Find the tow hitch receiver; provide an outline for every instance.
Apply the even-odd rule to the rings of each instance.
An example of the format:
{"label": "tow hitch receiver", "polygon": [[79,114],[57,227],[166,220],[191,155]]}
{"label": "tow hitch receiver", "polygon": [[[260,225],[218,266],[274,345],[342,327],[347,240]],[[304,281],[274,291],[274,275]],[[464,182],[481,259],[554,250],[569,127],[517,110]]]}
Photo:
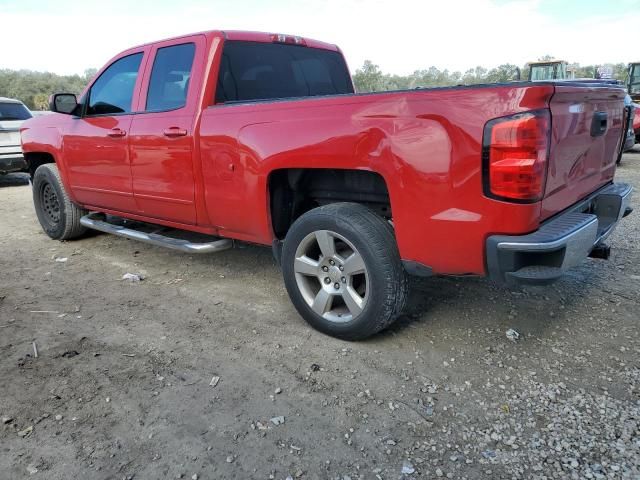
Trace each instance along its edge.
{"label": "tow hitch receiver", "polygon": [[610,256],[610,246],[606,244],[598,244],[593,248],[589,254],[589,257],[599,259],[608,260]]}

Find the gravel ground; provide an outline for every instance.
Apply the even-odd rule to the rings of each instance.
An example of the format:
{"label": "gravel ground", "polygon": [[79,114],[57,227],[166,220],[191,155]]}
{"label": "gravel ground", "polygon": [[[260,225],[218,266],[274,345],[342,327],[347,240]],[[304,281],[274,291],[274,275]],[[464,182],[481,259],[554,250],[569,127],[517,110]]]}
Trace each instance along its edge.
{"label": "gravel ground", "polygon": [[[0,176],[0,393],[0,479],[34,478],[147,479],[168,478],[217,479],[582,478],[640,478],[640,349],[638,319],[640,277],[639,210],[623,222],[613,236],[611,261],[588,260],[551,287],[508,291],[479,278],[438,278],[413,281],[408,314],[387,331],[365,342],[347,343],[314,332],[300,319],[289,302],[268,248],[239,248],[209,256],[190,256],[106,235],[65,243],[48,240],[37,223],[24,176]],[[616,177],[640,187],[640,149],[626,155]],[[137,284],[121,280],[126,272],[143,274],[145,279]],[[511,342],[505,334],[512,327],[521,339]]]}

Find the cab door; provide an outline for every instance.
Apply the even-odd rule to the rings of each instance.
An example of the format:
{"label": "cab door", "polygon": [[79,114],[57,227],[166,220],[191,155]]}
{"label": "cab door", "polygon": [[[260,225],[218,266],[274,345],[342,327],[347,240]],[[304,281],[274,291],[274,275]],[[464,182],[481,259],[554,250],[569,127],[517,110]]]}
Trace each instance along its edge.
{"label": "cab door", "polygon": [[133,113],[133,106],[137,101],[137,94],[139,90],[144,56],[144,48],[136,50],[130,51],[116,59],[103,70],[85,95],[83,113],[80,117],[75,117],[67,123],[63,133],[63,146],[70,187],[79,202],[86,205],[126,212],[137,212],[137,207],[133,194],[128,142]]}
{"label": "cab door", "polygon": [[133,192],[141,212],[145,216],[187,224],[197,224],[193,159],[194,151],[194,129],[203,65],[193,60],[204,58],[205,41],[202,34],[156,44],[152,48],[144,79],[138,106],[138,114],[133,118],[129,145],[133,183]]}

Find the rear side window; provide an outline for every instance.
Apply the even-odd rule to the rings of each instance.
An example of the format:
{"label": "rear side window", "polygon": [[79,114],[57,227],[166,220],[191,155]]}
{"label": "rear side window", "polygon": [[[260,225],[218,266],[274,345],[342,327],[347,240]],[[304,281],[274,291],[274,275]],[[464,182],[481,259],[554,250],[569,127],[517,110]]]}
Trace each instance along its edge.
{"label": "rear side window", "polygon": [[136,53],[117,60],[108,67],[92,85],[89,95],[89,100],[86,113],[88,115],[115,114],[130,113],[134,89],[137,78],[142,57],[142,53]]}
{"label": "rear side window", "polygon": [[176,109],[185,106],[195,50],[195,45],[191,43],[159,48],[155,57],[151,74],[146,104],[146,111],[160,111]]}
{"label": "rear side window", "polygon": [[25,120],[31,118],[32,116],[30,112],[23,104],[19,103],[0,103],[0,121],[21,120]]}
{"label": "rear side window", "polygon": [[296,45],[238,41],[226,41],[224,47],[216,92],[216,103],[259,100],[353,93],[353,88],[347,67],[341,54],[333,51]]}

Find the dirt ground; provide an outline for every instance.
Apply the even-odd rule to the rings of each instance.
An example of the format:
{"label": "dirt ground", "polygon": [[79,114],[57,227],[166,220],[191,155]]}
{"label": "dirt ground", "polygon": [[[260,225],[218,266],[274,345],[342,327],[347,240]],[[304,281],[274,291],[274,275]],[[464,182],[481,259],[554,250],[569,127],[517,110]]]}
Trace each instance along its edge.
{"label": "dirt ground", "polygon": [[[365,342],[348,343],[325,336],[307,327],[291,306],[269,249],[247,246],[208,256],[191,256],[102,234],[63,244],[44,236],[34,213],[26,176],[9,175],[0,178],[0,478],[87,479],[281,479],[518,478],[640,478],[640,335],[638,324],[640,273],[640,209],[623,221],[611,239],[611,261],[588,260],[551,287],[510,291],[476,278],[413,279],[409,310],[392,328]],[[636,185],[635,207],[640,187],[640,147],[626,155],[616,178]],[[134,284],[120,279],[127,272],[143,274],[144,281]],[[522,335],[516,343],[505,336],[511,327]]]}

